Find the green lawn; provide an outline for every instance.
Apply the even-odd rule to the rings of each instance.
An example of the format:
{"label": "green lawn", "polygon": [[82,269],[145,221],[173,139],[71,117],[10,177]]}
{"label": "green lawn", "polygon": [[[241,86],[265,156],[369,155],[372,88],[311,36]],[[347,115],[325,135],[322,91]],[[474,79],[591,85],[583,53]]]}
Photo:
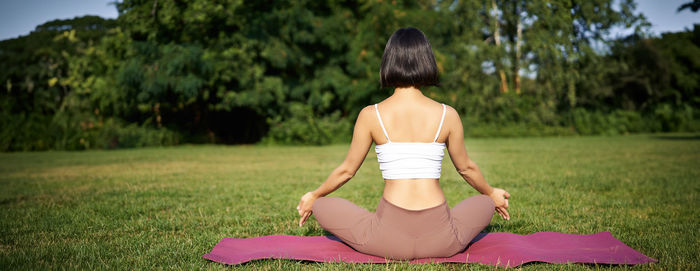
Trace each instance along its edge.
{"label": "green lawn", "polygon": [[[252,237],[271,234],[320,235],[325,234],[313,218],[302,228],[297,227],[296,205],[302,193],[316,188],[343,159],[347,145],[316,147],[221,146],[207,145],[103,151],[65,152],[0,153],[0,268],[15,270],[38,269],[232,269],[393,269],[465,269],[464,264],[411,265],[400,263],[386,264],[324,264],[282,260],[263,260],[232,268],[200,258],[223,237]],[[524,234],[546,231],[586,234],[607,231],[636,250],[657,259],[659,263],[632,267],[615,265],[611,268],[682,270],[699,269],[700,217],[696,212],[700,189],[700,135],[694,134],[667,134],[606,137],[527,138],[504,139],[467,139],[467,149],[492,185],[507,189],[511,194],[511,221],[505,221],[495,216],[487,231]],[[352,180],[332,195],[344,197],[371,210],[375,209],[383,187],[373,148],[363,166]],[[441,182],[450,206],[475,193],[458,175],[446,156]],[[582,264],[558,265],[537,263],[524,266],[528,270],[609,268]],[[469,269],[494,269],[490,266],[470,264]]]}

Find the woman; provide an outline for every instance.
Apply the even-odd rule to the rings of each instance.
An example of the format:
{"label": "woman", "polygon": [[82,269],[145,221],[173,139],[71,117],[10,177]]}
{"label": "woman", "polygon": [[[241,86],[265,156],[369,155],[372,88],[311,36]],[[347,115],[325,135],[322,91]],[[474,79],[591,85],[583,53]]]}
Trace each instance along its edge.
{"label": "woman", "polygon": [[[459,116],[453,108],[436,102],[422,94],[418,88],[438,84],[438,72],[431,46],[422,32],[414,28],[404,28],[396,31],[387,42],[381,64],[380,79],[382,87],[395,87],[393,95],[378,104],[366,107],[360,112],[354,128],[353,138],[347,156],[341,165],[335,169],[319,188],[302,196],[297,208],[300,215],[300,227],[313,212],[321,226],[358,251],[369,254],[399,260],[433,257],[449,257],[465,249],[471,240],[490,223],[494,210],[505,219],[510,219],[507,211],[509,194],[504,189],[492,188],[484,179],[479,168],[467,155],[464,144],[463,127]],[[374,214],[342,198],[323,197],[337,189],[352,178],[361,165],[373,141],[381,172],[385,181],[384,193]],[[469,184],[483,195],[469,197],[450,209],[439,185],[440,170],[445,146],[456,169]]]}

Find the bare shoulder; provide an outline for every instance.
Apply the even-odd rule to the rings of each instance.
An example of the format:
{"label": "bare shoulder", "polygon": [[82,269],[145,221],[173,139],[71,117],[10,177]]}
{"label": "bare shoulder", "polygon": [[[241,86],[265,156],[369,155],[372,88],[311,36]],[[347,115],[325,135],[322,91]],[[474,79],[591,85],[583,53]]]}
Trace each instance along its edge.
{"label": "bare shoulder", "polygon": [[446,108],[445,117],[445,121],[460,121],[460,118],[458,112],[452,106],[445,104]]}
{"label": "bare shoulder", "polygon": [[364,118],[362,119],[364,119],[371,115],[369,114],[374,114],[375,109],[373,105],[369,105],[367,106],[366,106],[360,111],[358,115],[358,119]]}
{"label": "bare shoulder", "polygon": [[444,123],[449,134],[457,129],[460,130],[462,129],[462,124],[461,119],[457,111],[452,107],[448,105],[446,105],[446,109]]}
{"label": "bare shoulder", "polygon": [[356,123],[359,124],[363,124],[361,125],[367,124],[367,123],[370,119],[375,110],[373,105],[367,105],[369,106],[366,106],[359,112],[358,117]]}
{"label": "bare shoulder", "polygon": [[445,104],[446,110],[446,114],[454,113],[455,114],[457,113],[456,109],[455,109],[451,106],[447,104]]}

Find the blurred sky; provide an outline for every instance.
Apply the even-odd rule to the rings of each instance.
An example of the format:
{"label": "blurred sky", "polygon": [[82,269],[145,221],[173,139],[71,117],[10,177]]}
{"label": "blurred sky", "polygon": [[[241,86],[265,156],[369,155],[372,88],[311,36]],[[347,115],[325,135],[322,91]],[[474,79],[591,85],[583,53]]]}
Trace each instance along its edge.
{"label": "blurred sky", "polygon": [[[30,33],[38,25],[54,19],[68,19],[85,15],[96,15],[106,18],[116,18],[118,14],[114,5],[109,3],[117,0],[0,0],[0,40],[13,38]],[[663,32],[675,32],[693,28],[693,23],[700,23],[700,12],[694,13],[687,9],[680,13],[676,13],[677,8],[682,4],[693,0],[635,0],[638,4],[637,10],[642,12],[652,24],[652,32],[657,35]]]}

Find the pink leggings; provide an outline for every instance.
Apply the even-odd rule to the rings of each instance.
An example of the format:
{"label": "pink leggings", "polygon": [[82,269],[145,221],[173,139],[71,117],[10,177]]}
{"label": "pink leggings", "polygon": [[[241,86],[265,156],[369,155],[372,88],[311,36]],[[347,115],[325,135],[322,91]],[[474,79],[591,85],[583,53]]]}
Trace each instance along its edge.
{"label": "pink leggings", "polygon": [[419,258],[438,257],[449,257],[463,250],[475,236],[489,224],[495,209],[494,203],[488,196],[479,195],[467,198],[451,209],[446,202],[437,206],[421,210],[408,210],[395,205],[382,198],[379,203],[375,213],[370,212],[344,199],[335,197],[323,197],[316,200],[313,206],[313,213],[320,225],[356,250],[364,253],[397,260],[407,260]]}

